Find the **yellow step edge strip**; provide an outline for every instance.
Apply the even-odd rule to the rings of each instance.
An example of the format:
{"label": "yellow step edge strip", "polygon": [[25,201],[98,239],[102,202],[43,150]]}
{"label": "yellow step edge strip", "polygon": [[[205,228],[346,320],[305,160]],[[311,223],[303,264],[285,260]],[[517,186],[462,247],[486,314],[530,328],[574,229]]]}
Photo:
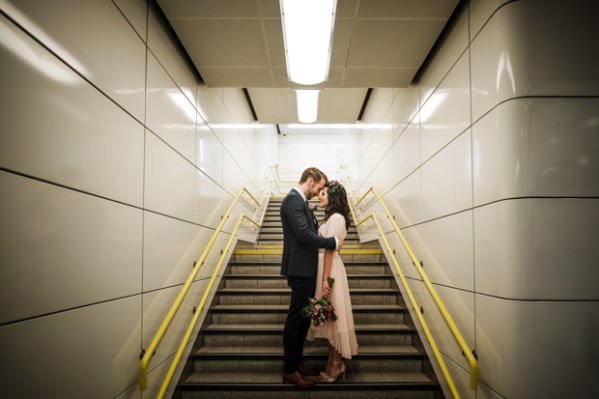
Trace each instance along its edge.
{"label": "yellow step edge strip", "polygon": [[[284,245],[272,244],[263,244],[259,245],[255,245],[254,249],[282,249]],[[365,248],[359,244],[347,244],[343,245],[344,250],[345,249],[373,249],[371,248]],[[249,249],[251,248],[246,248]]]}
{"label": "yellow step edge strip", "polygon": [[[239,249],[234,251],[234,254],[239,255],[282,255],[282,248],[280,249]],[[384,254],[382,250],[353,249],[352,249],[342,249],[340,252],[341,255],[377,255]]]}

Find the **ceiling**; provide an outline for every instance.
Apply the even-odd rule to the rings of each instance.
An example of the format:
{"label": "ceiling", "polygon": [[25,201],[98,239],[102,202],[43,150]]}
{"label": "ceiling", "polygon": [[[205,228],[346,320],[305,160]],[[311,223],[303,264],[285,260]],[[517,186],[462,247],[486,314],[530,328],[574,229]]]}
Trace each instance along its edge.
{"label": "ceiling", "polygon": [[310,86],[297,85],[287,79],[279,0],[156,0],[208,87],[227,87],[246,88],[258,121],[267,124],[279,124],[298,123],[294,88],[321,88],[318,123],[353,123],[357,121],[369,88],[386,87],[401,88],[409,85],[441,33],[459,0],[337,0],[329,79],[321,84]]}

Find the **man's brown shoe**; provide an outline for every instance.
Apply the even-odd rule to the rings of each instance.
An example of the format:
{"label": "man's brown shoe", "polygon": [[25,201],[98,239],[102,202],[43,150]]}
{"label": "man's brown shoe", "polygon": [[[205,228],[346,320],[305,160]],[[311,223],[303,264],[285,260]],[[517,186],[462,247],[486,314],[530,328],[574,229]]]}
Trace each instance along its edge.
{"label": "man's brown shoe", "polygon": [[283,373],[283,383],[290,383],[294,384],[298,388],[302,388],[302,389],[314,387],[316,385],[314,381],[302,377],[302,376],[298,371],[293,373]]}
{"label": "man's brown shoe", "polygon": [[301,363],[298,367],[298,369],[299,373],[303,376],[315,376],[319,375],[319,372],[316,371],[308,368],[302,364]]}

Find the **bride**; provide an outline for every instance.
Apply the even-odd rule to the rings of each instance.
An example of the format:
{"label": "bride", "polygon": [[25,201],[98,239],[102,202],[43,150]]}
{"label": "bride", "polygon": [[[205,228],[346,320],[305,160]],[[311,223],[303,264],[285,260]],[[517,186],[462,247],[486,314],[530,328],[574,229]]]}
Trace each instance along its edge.
{"label": "bride", "polygon": [[[321,382],[333,383],[346,369],[341,358],[350,359],[357,354],[358,346],[355,332],[350,295],[346,271],[338,251],[320,249],[319,254],[316,294],[329,299],[335,310],[337,321],[328,321],[318,326],[311,325],[308,335],[308,340],[312,341],[316,338],[324,338],[329,341],[328,360],[325,370],[319,374]],[[350,222],[348,199],[344,188],[337,180],[328,183],[319,195],[320,202],[319,207],[325,210],[324,222],[319,229],[319,235],[326,237],[338,237],[345,238]],[[331,287],[328,282],[330,278],[334,279]]]}

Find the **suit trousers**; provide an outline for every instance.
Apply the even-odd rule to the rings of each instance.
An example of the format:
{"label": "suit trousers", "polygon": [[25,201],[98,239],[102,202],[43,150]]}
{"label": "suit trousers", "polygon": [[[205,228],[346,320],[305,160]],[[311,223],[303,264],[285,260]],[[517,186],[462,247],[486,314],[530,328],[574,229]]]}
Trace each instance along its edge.
{"label": "suit trousers", "polygon": [[303,316],[301,313],[303,308],[308,302],[310,297],[314,297],[316,282],[316,275],[308,278],[287,276],[288,285],[291,289],[291,300],[287,318],[285,323],[283,335],[284,347],[284,371],[287,373],[292,373],[298,370],[299,365],[302,361],[303,350],[306,337],[312,319]]}

